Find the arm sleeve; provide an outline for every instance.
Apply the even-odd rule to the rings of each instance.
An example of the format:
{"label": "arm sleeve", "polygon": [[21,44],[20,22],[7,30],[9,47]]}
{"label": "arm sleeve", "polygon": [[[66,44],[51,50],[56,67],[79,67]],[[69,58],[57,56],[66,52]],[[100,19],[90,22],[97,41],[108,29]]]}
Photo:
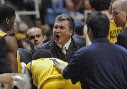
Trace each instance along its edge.
{"label": "arm sleeve", "polygon": [[80,75],[80,70],[81,72],[80,67],[81,67],[80,64],[80,59],[79,61],[80,56],[77,52],[76,55],[75,53],[71,60],[69,64],[68,63],[67,67],[65,67],[62,73],[63,77],[66,79],[71,79],[71,80],[74,85],[77,81],[78,82]]}

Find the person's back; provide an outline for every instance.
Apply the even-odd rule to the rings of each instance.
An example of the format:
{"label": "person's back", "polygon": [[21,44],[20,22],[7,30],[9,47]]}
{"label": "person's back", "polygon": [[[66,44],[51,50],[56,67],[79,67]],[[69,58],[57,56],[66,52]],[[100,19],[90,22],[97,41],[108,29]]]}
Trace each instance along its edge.
{"label": "person's back", "polygon": [[[95,39],[97,40],[93,40],[91,45],[85,48],[80,49],[78,53],[76,54],[82,54],[79,56],[81,56],[80,58],[78,57],[80,61],[81,63],[82,61],[80,68],[83,68],[81,72],[79,71],[78,71],[81,76],[81,81],[84,85],[82,86],[85,87],[84,89],[118,89],[126,89],[127,85],[127,76],[126,78],[127,72],[126,68],[127,66],[127,51],[123,48],[115,44],[110,43],[107,39]],[[90,59],[86,61],[85,61],[84,58]],[[84,65],[81,65],[82,64]],[[87,82],[88,81],[90,82]]]}
{"label": "person's back", "polygon": [[[42,58],[32,61],[32,75],[34,83],[38,86],[38,89],[81,89],[81,87],[79,83],[78,83],[75,85],[71,83],[71,80],[65,80],[59,72],[53,65],[53,63],[51,59],[55,59],[53,58]],[[57,59],[58,62],[63,63],[67,65],[68,64],[64,62],[59,59]],[[30,62],[27,66],[27,68],[31,69],[30,68],[31,63]]]}
{"label": "person's back", "polygon": [[[38,58],[41,53],[43,55],[41,56],[46,56],[46,55],[50,57],[51,54],[47,54],[45,55],[46,52],[44,52],[46,50],[42,49],[40,50],[42,50],[40,54],[39,50],[34,53],[33,56],[35,56],[34,54],[36,53],[36,57],[32,58],[37,60],[34,60],[28,64],[27,63],[27,67],[30,71],[31,68],[33,81],[38,87],[38,89],[81,89],[81,87],[79,83],[78,83],[75,85],[71,83],[71,80],[65,80],[60,73],[53,65],[53,63],[54,65],[53,60],[57,61],[61,63],[63,63],[67,65],[67,63],[60,60],[61,59],[51,58],[44,58],[46,57],[37,59],[36,58],[37,58]],[[38,55],[37,53],[38,51],[39,53]],[[48,50],[47,52],[49,52]],[[43,54],[42,52],[43,51]]]}

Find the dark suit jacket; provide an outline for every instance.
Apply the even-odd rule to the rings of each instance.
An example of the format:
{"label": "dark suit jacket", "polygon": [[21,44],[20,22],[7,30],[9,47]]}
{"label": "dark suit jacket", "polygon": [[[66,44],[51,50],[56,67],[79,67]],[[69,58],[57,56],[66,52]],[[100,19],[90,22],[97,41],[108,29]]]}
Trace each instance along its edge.
{"label": "dark suit jacket", "polygon": [[31,60],[32,62],[32,52],[22,48],[18,48],[19,54],[20,52],[21,62],[24,62],[26,64],[30,62]]}
{"label": "dark suit jacket", "polygon": [[117,44],[122,46],[127,49],[127,27],[126,29],[120,32],[117,38]]}
{"label": "dark suit jacket", "polygon": [[41,45],[35,47],[35,50],[37,50],[41,48],[47,49],[48,50],[52,53],[53,57],[58,58],[64,61],[69,62],[71,58],[75,51],[76,51],[82,47],[86,46],[85,45],[85,41],[84,37],[80,36],[76,36],[76,35],[71,38],[72,39],[68,49],[66,52],[66,54],[63,54],[59,46],[56,44],[54,40],[51,40]]}
{"label": "dark suit jacket", "polygon": [[71,79],[73,83],[77,83],[75,82],[80,81],[82,88],[83,89],[126,89],[127,87],[127,50],[119,45],[110,43],[107,38],[99,38],[94,40],[93,40],[91,45],[86,47],[84,47],[80,49],[75,53],[67,67],[64,68],[63,73],[63,77],[67,79]]}

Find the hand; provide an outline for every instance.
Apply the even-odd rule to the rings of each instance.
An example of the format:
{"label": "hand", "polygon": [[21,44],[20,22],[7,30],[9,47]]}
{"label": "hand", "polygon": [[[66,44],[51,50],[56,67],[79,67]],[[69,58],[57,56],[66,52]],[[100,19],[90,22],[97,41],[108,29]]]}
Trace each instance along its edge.
{"label": "hand", "polygon": [[16,74],[16,75],[11,77],[13,77],[13,84],[12,82],[13,86],[17,86],[18,88],[19,89],[31,89],[31,87],[30,80],[29,80],[27,75],[25,74]]}
{"label": "hand", "polygon": [[60,73],[62,73],[64,68],[66,67],[66,65],[62,63],[58,63],[54,65]]}
{"label": "hand", "polygon": [[15,74],[13,73],[3,73],[5,74],[0,74],[0,83],[4,84],[8,84],[8,85],[12,84],[13,78],[11,77]]}

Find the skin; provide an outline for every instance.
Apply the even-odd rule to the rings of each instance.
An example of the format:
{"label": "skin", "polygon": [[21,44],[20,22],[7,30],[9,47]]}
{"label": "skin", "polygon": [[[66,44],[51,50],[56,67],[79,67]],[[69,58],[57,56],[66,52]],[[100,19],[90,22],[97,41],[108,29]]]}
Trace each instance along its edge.
{"label": "skin", "polygon": [[[62,21],[56,21],[54,25],[53,31],[53,35],[54,39],[57,44],[62,45],[66,44],[68,42],[72,35],[73,31],[74,30],[70,29],[69,24],[70,23],[66,20]],[[56,38],[57,34],[59,37],[60,38]]]}
{"label": "skin", "polygon": [[3,73],[5,74],[0,74],[0,83],[5,84],[11,84],[12,80],[13,82],[12,76],[14,76],[13,72],[12,74],[10,73]]}
{"label": "skin", "polygon": [[[8,51],[7,56],[8,59],[10,63],[12,70],[12,72],[16,73],[17,72],[18,72],[17,60],[16,56],[18,45],[17,47],[17,42],[15,38],[16,37],[14,37],[7,35],[5,38],[7,46]],[[15,19],[16,16],[14,16],[10,19],[6,18],[5,21],[5,23],[1,24],[0,28],[4,31],[7,32],[7,31],[11,31],[11,30],[13,27]]]}
{"label": "skin", "polygon": [[27,31],[27,35],[28,39],[27,39],[31,46],[39,45],[43,43],[44,39],[44,35],[43,37],[42,32],[40,28],[32,28]]}
{"label": "skin", "polygon": [[7,57],[10,63],[12,70],[14,73],[18,72],[17,60],[16,56],[17,50],[18,49],[17,42],[15,38],[16,37],[9,36],[7,36],[5,37],[8,50]]}
{"label": "skin", "polygon": [[[20,83],[25,82],[23,81],[19,78],[15,78],[13,77],[19,76],[25,78],[21,75],[23,74],[15,73],[3,73],[5,74],[0,74],[0,84],[3,84],[7,86],[7,88],[5,89],[14,89],[14,85],[13,87],[14,81],[17,82],[17,87],[19,83],[22,84]],[[30,83],[27,84],[29,84],[27,88],[30,89],[32,89],[30,80],[29,79],[25,80]],[[30,77],[28,75],[25,76]],[[6,88],[1,88],[4,89]],[[17,88],[16,87],[16,89],[17,89]],[[19,89],[19,88],[18,87],[18,89]],[[20,89],[21,89],[21,88],[20,87]]]}

